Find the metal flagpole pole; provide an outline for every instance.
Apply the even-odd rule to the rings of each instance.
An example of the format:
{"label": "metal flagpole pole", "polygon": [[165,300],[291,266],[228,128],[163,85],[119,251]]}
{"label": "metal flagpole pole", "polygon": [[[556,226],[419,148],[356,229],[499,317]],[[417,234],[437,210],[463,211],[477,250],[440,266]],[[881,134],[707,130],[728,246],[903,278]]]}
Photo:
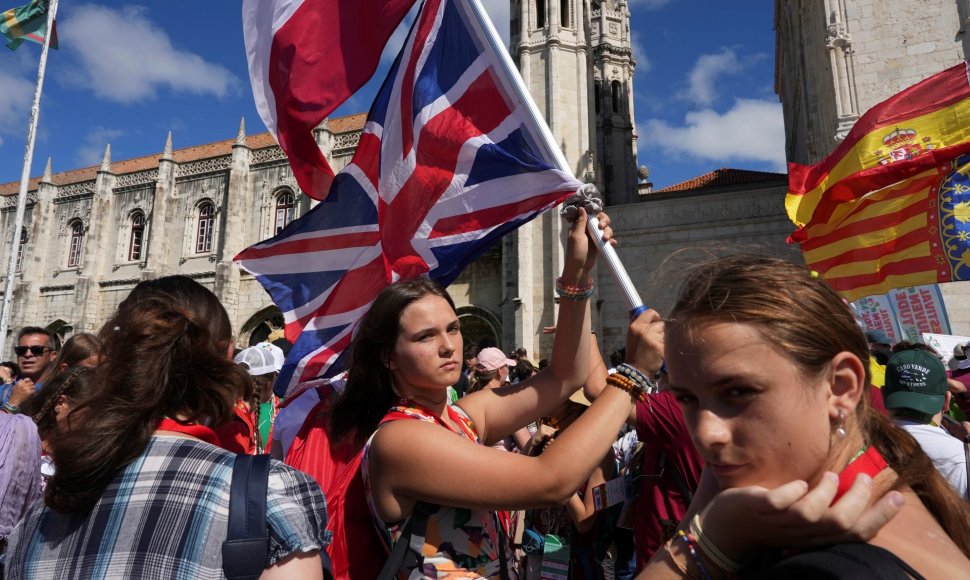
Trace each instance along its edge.
{"label": "metal flagpole pole", "polygon": [[7,334],[16,272],[18,251],[29,184],[29,176],[31,167],[43,85],[50,40],[53,29],[58,0],[51,0],[48,6],[46,31],[39,63],[38,75],[30,117],[22,171],[13,231],[11,233],[11,249],[7,268],[2,310],[0,314],[0,338],[3,342],[0,351],[5,352],[7,345]]}
{"label": "metal flagpole pole", "polygon": [[[481,4],[480,0],[466,0],[493,52],[497,57],[507,76],[512,82],[511,88],[525,107],[533,122],[539,129],[543,141],[538,145],[544,147],[551,158],[555,160],[559,170],[572,176],[573,172],[539,110],[522,80],[518,70]],[[593,239],[597,240],[601,254],[622,291],[630,309],[632,319],[647,309],[634,286],[613,247],[602,240],[599,231],[599,223],[596,217],[590,215],[587,228]]]}

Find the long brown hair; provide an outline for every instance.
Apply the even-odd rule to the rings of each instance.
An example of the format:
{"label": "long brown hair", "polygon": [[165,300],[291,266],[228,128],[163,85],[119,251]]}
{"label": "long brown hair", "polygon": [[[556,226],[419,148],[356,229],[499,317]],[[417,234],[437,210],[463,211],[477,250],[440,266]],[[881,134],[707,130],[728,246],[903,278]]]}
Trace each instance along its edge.
{"label": "long brown hair", "polygon": [[46,487],[46,504],[59,511],[75,512],[87,510],[99,499],[105,488],[118,472],[144,451],[160,420],[166,416],[180,416],[189,421],[219,424],[229,419],[234,405],[245,389],[245,371],[227,357],[232,335],[228,316],[214,295],[192,279],[182,276],[171,276],[139,283],[100,332],[106,359],[96,371],[96,387],[90,396],[82,398],[71,412],[72,429],[57,432],[51,441],[51,451],[58,468]]}
{"label": "long brown hair", "polygon": [[427,278],[419,277],[396,282],[381,292],[363,319],[352,344],[347,383],[344,390],[329,411],[329,435],[335,441],[341,441],[352,435],[356,444],[362,444],[377,427],[381,419],[398,398],[394,391],[392,377],[386,363],[400,331],[400,318],[406,308],[421,298],[431,295],[444,298],[454,310],[454,303],[443,287]]}
{"label": "long brown hair", "polygon": [[48,374],[44,379],[45,385],[58,375],[93,356],[101,354],[102,346],[101,341],[96,335],[89,333],[78,333],[67,339],[58,353],[56,359],[51,363]]}
{"label": "long brown hair", "polygon": [[957,546],[970,558],[970,506],[949,485],[911,435],[891,422],[869,404],[869,358],[868,343],[847,305],[838,294],[804,267],[779,259],[746,255],[740,255],[714,260],[697,266],[686,278],[668,324],[668,336],[674,332],[690,334],[715,321],[753,324],[808,375],[822,373],[838,352],[850,352],[861,360],[866,369],[866,385],[855,412],[864,441],[876,447],[899,477],[898,486],[909,485]]}

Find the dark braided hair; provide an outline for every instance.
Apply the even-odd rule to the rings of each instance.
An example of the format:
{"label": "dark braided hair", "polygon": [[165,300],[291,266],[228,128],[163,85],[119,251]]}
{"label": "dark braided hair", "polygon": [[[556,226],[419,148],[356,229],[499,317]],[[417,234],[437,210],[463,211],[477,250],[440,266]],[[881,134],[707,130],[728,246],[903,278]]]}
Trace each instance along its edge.
{"label": "dark braided hair", "polygon": [[23,413],[31,417],[36,424],[41,439],[46,439],[58,427],[55,409],[62,397],[75,400],[86,397],[93,391],[95,370],[79,366],[61,372],[48,382],[44,386],[36,395],[29,398],[24,404]]}

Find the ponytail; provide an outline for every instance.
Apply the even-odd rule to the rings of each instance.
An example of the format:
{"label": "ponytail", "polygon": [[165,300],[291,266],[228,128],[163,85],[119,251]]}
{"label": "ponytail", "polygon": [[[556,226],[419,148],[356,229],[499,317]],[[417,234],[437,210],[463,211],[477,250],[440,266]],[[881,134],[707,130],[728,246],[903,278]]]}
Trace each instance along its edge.
{"label": "ponytail", "polygon": [[68,416],[69,428],[57,430],[49,445],[58,469],[47,485],[45,499],[48,506],[62,512],[82,512],[93,506],[119,471],[144,452],[161,418],[177,416],[191,422],[218,424],[230,419],[235,401],[245,393],[245,371],[226,357],[232,334],[228,316],[213,294],[186,276],[172,276],[139,284],[102,329],[100,336],[104,344],[106,360],[96,371],[94,392],[80,400]]}

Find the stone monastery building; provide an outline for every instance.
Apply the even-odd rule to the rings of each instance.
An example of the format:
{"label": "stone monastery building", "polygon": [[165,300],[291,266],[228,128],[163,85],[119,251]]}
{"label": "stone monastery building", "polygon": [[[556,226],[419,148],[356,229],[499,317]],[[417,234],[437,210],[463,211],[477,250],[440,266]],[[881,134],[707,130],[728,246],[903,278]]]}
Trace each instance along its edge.
{"label": "stone monastery building", "polygon": [[[32,179],[24,225],[17,246],[18,263],[11,330],[30,324],[46,325],[63,339],[75,332],[95,331],[138,281],[180,272],[213,289],[228,311],[240,346],[264,339],[282,324],[279,313],[255,279],[231,263],[237,251],[271,236],[310,208],[311,200],[298,189],[284,155],[268,133],[247,134],[241,122],[235,139],[174,150],[170,133],[160,154],[113,162],[108,144],[101,165],[54,173],[50,159],[42,177]],[[599,187],[623,244],[617,250],[648,306],[670,308],[683,264],[723,247],[762,251],[798,259],[797,249],[784,243],[792,228],[784,213],[785,175],[723,168],[656,192],[638,174],[632,88],[636,63],[631,49],[629,8],[626,0],[512,0],[510,52],[577,177]],[[964,2],[906,2],[912,17],[877,10],[877,0],[828,0],[823,1],[775,2],[778,37],[776,88],[784,106],[789,160],[812,163],[826,154],[861,112],[900,89],[963,59]],[[534,360],[548,356],[552,340],[541,328],[554,324],[556,305],[552,284],[561,267],[561,219],[550,212],[506,237],[468,267],[451,287],[467,344],[526,347]],[[593,320],[607,352],[623,345],[627,309],[609,274],[600,269]],[[366,116],[362,114],[325,120],[316,130],[317,143],[337,172],[351,160]],[[4,256],[9,251],[18,183],[0,184],[0,224]],[[955,291],[946,291],[955,332],[970,332],[970,310],[954,317]],[[910,22],[904,36],[888,20]],[[939,12],[932,21],[922,17],[926,10]],[[700,252],[674,254],[689,247]],[[663,262],[673,253],[677,264]]]}

